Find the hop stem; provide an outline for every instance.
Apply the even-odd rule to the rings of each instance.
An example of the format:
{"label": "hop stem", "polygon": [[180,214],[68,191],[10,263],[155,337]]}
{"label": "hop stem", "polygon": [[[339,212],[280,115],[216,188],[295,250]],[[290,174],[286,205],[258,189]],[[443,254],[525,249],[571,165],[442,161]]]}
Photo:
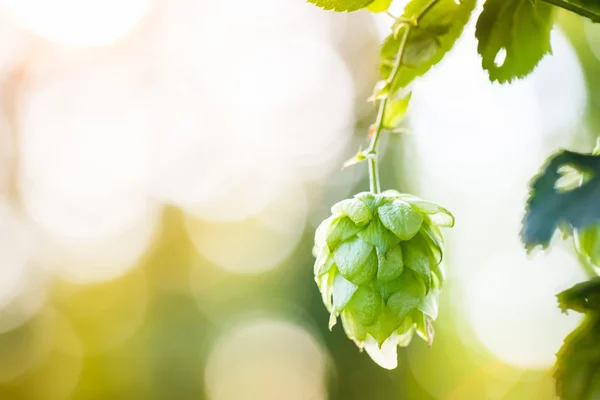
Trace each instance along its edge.
{"label": "hop stem", "polygon": [[[384,119],[387,103],[388,105],[388,98],[387,96],[379,101],[377,117],[374,127],[374,133],[372,136],[370,144],[365,153],[368,157],[370,189],[372,193],[377,194],[381,192],[378,161],[378,146],[384,126]],[[399,73],[406,44],[411,28],[409,25],[405,25],[404,31],[398,52],[391,72],[386,82],[389,87],[393,87]]]}

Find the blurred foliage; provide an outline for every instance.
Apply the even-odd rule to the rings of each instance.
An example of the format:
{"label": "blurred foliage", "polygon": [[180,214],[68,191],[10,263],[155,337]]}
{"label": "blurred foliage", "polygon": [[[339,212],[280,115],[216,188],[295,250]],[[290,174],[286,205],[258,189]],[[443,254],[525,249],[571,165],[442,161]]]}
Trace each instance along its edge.
{"label": "blurred foliage", "polygon": [[579,284],[570,289],[559,294],[558,298],[560,306],[563,310],[572,310],[584,313],[586,317],[583,323],[565,339],[565,343],[557,354],[557,369],[555,374],[557,391],[562,400],[591,400],[600,398],[600,277],[596,277],[587,282]]}

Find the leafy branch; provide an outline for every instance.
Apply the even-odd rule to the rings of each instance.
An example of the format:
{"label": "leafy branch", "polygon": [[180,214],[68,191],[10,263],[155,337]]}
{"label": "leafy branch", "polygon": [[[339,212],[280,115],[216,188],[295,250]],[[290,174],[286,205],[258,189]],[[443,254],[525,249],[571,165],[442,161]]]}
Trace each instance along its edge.
{"label": "leafy branch", "polygon": [[[370,132],[372,136],[370,144],[364,154],[368,158],[370,190],[373,193],[380,193],[381,189],[378,166],[378,146],[384,127],[384,118],[388,103],[388,97],[386,96],[380,100],[376,122]],[[407,41],[410,34],[411,26],[403,22],[405,28],[402,37],[398,53],[392,71],[385,84],[387,86],[392,86],[398,75],[402,62]],[[434,4],[438,0],[434,0],[430,3]],[[415,27],[418,23],[418,18],[415,22]]]}
{"label": "leafy branch", "polygon": [[[369,130],[370,142],[366,150],[358,152],[345,166],[368,161],[370,192],[339,202],[332,210],[333,215],[317,229],[316,242],[321,241],[321,249],[315,269],[328,274],[316,276],[327,305],[332,295],[334,304],[348,303],[360,317],[367,317],[366,310],[378,310],[388,323],[398,316],[399,307],[387,309],[390,300],[383,289],[382,301],[376,291],[361,288],[363,274],[370,276],[385,267],[401,276],[402,265],[423,272],[426,258],[411,257],[411,252],[420,247],[419,240],[423,240],[441,252],[440,235],[437,231],[421,232],[411,240],[402,229],[432,220],[430,216],[419,216],[413,213],[439,212],[439,206],[391,191],[381,192],[378,162],[378,146],[383,132],[396,132],[409,106],[413,81],[426,73],[445,56],[460,36],[476,4],[476,0],[410,0],[401,16],[396,18],[391,33],[381,47],[380,77],[371,99],[378,104],[376,121]],[[582,266],[591,279],[558,295],[559,304],[563,311],[572,310],[586,314],[584,323],[567,338],[558,355],[555,378],[557,392],[563,400],[590,400],[600,398],[600,279],[597,275],[600,262],[600,148],[591,154],[561,151],[550,158],[539,175],[533,179],[520,238],[529,250],[539,246],[546,248],[557,231],[572,235]],[[550,38],[557,7],[578,14],[595,22],[600,22],[600,0],[485,0],[483,11],[477,21],[475,34],[482,65],[492,82],[503,83],[522,78],[531,73],[545,56],[552,53]],[[348,12],[366,8],[373,12],[387,12],[392,0],[307,0],[325,9]],[[401,329],[396,325],[377,325],[377,343],[373,351],[379,352],[382,342],[392,338],[391,332],[403,334],[393,339],[399,343],[408,343],[403,333],[412,332],[413,321],[425,338],[431,339],[423,319],[418,317]],[[345,331],[369,351],[367,332],[346,315]],[[422,298],[419,290],[412,293],[400,284],[396,289],[399,301],[395,306],[411,307]],[[390,246],[397,246],[396,237],[409,242],[387,255],[387,248],[378,248],[376,258],[371,247],[393,239]],[[343,279],[332,278],[338,271],[349,280],[361,278],[360,283],[350,284]],[[370,318],[363,321],[368,327],[373,322]],[[357,264],[356,256],[364,255]],[[355,304],[348,302],[353,295]],[[431,278],[428,273],[420,278]]]}

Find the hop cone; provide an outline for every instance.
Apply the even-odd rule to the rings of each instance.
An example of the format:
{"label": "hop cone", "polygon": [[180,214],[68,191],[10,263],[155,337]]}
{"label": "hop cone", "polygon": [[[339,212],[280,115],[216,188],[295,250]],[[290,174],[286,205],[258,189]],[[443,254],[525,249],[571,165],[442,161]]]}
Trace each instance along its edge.
{"label": "hop cone", "polygon": [[444,272],[441,264],[443,241],[439,226],[451,227],[455,223],[452,215],[444,208],[413,196],[393,191],[387,191],[380,194],[360,193],[353,198],[341,201],[332,207],[332,216],[323,221],[316,231],[314,252],[317,259],[314,268],[315,278],[327,309],[331,312],[330,329],[341,318],[347,336],[355,342],[360,349],[365,349],[374,361],[385,368],[392,369],[397,366],[396,346],[408,346],[415,332],[431,345],[434,334],[432,322],[437,317],[439,292],[444,280]]}

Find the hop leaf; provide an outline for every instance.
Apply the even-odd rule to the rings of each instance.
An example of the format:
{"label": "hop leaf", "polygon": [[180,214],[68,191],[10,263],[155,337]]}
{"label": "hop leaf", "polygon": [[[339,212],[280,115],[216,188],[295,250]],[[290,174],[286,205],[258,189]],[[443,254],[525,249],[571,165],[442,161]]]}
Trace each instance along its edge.
{"label": "hop leaf", "polygon": [[521,0],[487,0],[484,5],[484,9],[477,22],[476,31],[476,36],[479,40],[478,51],[482,58],[482,67],[487,70],[491,81],[509,82],[516,78],[521,78],[529,74],[546,54],[551,53],[550,34],[553,24],[553,7],[543,1]]}
{"label": "hop leaf", "polygon": [[[529,250],[537,246],[548,247],[554,233],[560,227],[565,227],[569,230],[579,231],[600,222],[600,167],[600,156],[564,151],[560,151],[549,159],[540,174],[533,179],[521,233],[522,241]],[[574,188],[565,189],[560,186],[561,173],[566,165],[580,172],[582,178],[587,174],[587,179],[582,179],[582,184]]]}
{"label": "hop leaf", "polygon": [[326,10],[331,10],[339,12],[350,12],[359,10],[371,4],[375,0],[307,0],[311,3]]}
{"label": "hop leaf", "polygon": [[373,12],[382,12],[387,11],[390,6],[392,2],[392,0],[375,0],[366,8],[370,11]]}
{"label": "hop leaf", "polygon": [[[413,82],[415,78],[423,75],[433,66],[439,62],[452,47],[461,34],[476,4],[476,0],[462,0],[458,2],[454,0],[439,0],[434,6],[428,9],[427,13],[420,18],[417,27],[411,27],[398,76],[389,91],[392,96],[399,91],[403,92]],[[382,62],[380,67],[381,77],[384,81],[389,78],[402,41],[402,31],[405,27],[396,31],[385,40],[381,53]],[[431,0],[412,0],[405,6],[402,20],[413,20],[420,16],[428,6]]]}
{"label": "hop leaf", "polygon": [[432,321],[437,317],[439,290],[443,281],[443,269],[441,265],[442,240],[441,233],[435,223],[436,215],[444,215],[439,219],[447,225],[452,225],[454,220],[448,211],[432,203],[393,191],[388,191],[382,194],[360,193],[351,199],[343,200],[332,207],[332,215],[319,226],[315,235],[315,277],[327,309],[331,312],[330,327],[341,317],[345,332],[361,348],[365,348],[375,361],[387,369],[396,366],[396,347],[408,345],[415,332],[430,343],[433,338]]}
{"label": "hop leaf", "polygon": [[558,297],[560,306],[565,310],[569,309],[585,313],[586,317],[583,323],[566,338],[563,345],[557,354],[557,360],[555,374],[557,395],[563,400],[594,400],[600,398],[600,342],[600,278],[596,278],[587,282],[583,282],[564,292],[560,293]]}

